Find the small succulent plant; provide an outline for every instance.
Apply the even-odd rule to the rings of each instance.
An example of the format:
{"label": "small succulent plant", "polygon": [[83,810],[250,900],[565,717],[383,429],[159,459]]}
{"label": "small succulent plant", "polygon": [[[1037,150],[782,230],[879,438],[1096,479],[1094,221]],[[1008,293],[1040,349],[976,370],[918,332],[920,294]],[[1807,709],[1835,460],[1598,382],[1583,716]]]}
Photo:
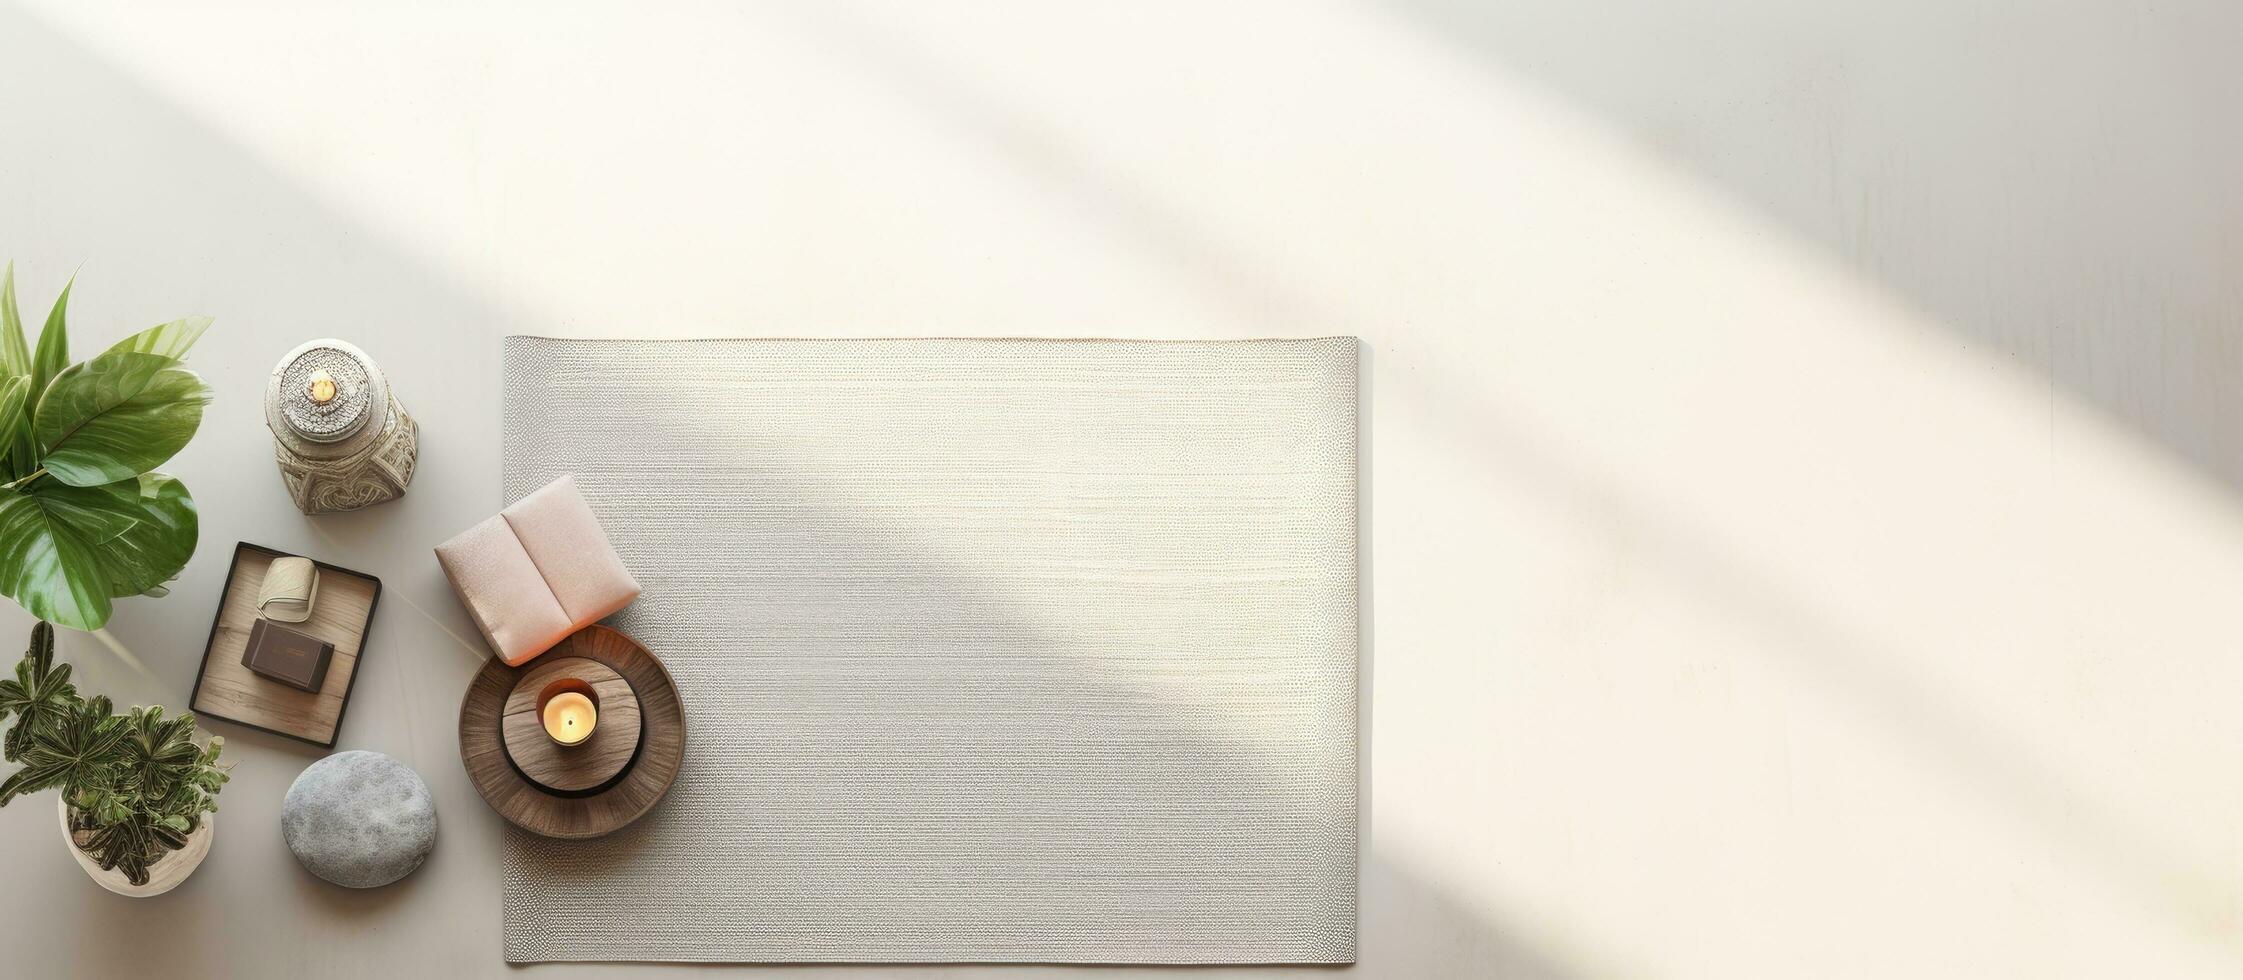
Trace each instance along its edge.
{"label": "small succulent plant", "polygon": [[114,714],[108,697],[82,698],[70,680],[71,666],[54,662],[54,627],[42,621],[33,628],[29,647],[11,679],[0,680],[0,722],[13,715],[15,723],[0,740],[0,755],[22,767],[0,784],[0,807],[24,794],[57,787],[68,805],[73,842],[108,870],[121,870],[134,885],[147,883],[150,866],[185,844],[207,813],[217,810],[215,798],[228,777],[217,762],[224,740],[215,736],[202,748],[192,741],[196,723],[191,713],[168,718],[161,707],[134,707],[126,714]]}

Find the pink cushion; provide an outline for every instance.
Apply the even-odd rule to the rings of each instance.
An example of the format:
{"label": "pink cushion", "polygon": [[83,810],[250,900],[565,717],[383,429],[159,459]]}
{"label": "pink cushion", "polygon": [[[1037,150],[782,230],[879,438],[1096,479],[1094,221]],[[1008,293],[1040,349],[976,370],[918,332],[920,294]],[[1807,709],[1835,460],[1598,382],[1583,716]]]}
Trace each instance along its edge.
{"label": "pink cushion", "polygon": [[595,515],[576,489],[573,478],[566,475],[436,548],[437,557],[453,588],[492,647],[506,664],[518,666],[548,649],[572,633],[628,605],[642,591],[611,547]]}

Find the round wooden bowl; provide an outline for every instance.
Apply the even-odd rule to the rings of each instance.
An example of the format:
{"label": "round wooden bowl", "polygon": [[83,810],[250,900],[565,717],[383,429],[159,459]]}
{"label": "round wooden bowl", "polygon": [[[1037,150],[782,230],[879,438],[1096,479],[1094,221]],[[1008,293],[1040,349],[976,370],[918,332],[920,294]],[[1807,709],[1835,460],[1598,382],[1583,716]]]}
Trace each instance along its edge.
{"label": "round wooden bowl", "polygon": [[459,731],[462,760],[470,779],[487,803],[505,819],[529,832],[561,839],[584,839],[612,833],[647,813],[673,784],[683,760],[687,729],[682,704],[669,673],[652,653],[629,636],[606,626],[592,625],[577,632],[528,665],[533,671],[548,659],[584,658],[609,667],[627,681],[637,698],[643,730],[636,759],[613,784],[586,794],[566,795],[546,790],[524,776],[508,757],[502,725],[507,701],[526,671],[493,659],[475,676],[462,700]]}
{"label": "round wooden bowl", "polygon": [[[541,787],[567,795],[589,795],[621,776],[638,755],[643,727],[635,693],[627,680],[607,665],[585,658],[540,656],[522,672],[504,706],[501,728],[507,755],[518,771]],[[555,742],[545,729],[540,711],[546,689],[558,685],[579,685],[595,699],[597,719],[591,735],[578,744],[565,746]]]}

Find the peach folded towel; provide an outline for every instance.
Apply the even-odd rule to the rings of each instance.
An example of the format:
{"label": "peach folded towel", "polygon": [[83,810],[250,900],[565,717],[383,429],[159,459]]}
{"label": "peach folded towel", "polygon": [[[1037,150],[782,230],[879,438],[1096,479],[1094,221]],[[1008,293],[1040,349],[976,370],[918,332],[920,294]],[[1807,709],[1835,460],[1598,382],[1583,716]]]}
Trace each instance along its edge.
{"label": "peach folded towel", "polygon": [[611,546],[599,522],[569,476],[564,476],[434,549],[441,567],[490,645],[507,665],[520,666],[578,630],[630,604],[642,591]]}

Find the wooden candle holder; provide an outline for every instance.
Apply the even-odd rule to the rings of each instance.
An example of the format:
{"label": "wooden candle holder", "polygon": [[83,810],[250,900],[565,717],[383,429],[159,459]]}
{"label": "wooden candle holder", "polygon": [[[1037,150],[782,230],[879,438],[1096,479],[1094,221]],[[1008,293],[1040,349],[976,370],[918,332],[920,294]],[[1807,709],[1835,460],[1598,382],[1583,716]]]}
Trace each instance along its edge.
{"label": "wooden candle holder", "polygon": [[[526,779],[548,790],[561,793],[594,792],[622,774],[636,756],[641,742],[642,716],[639,701],[630,683],[611,667],[584,657],[540,660],[521,675],[506,700],[501,720],[505,753]],[[571,688],[588,694],[597,706],[598,718],[593,733],[580,743],[565,746],[552,741],[542,724],[542,706],[554,694]]]}
{"label": "wooden candle holder", "polygon": [[680,773],[687,743],[687,723],[679,691],[658,657],[628,636],[609,627],[595,624],[579,631],[548,652],[543,658],[585,657],[610,667],[628,681],[642,718],[639,753],[610,784],[588,792],[559,792],[530,781],[508,756],[501,723],[507,701],[526,671],[494,658],[487,662],[464,692],[459,715],[459,738],[463,766],[477,791],[496,813],[525,831],[556,839],[588,839],[615,832],[643,816],[661,801]]}

